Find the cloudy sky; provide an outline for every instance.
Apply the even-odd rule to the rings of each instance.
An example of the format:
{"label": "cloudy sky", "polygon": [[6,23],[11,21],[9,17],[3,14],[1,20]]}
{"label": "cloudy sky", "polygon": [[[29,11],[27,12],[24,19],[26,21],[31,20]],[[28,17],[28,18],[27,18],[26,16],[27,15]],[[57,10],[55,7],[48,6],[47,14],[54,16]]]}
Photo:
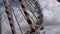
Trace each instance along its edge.
{"label": "cloudy sky", "polygon": [[[59,10],[60,9],[60,4],[56,0],[41,0],[41,3],[40,4],[41,4],[42,8],[44,8],[43,10],[43,13],[44,13],[45,19],[44,19],[45,20],[44,23],[45,23],[46,33],[45,34],[60,34],[60,30],[59,30],[60,28],[59,26],[60,26],[60,10]],[[46,7],[45,6],[46,6]],[[44,7],[45,7],[45,8]]]}
{"label": "cloudy sky", "polygon": [[[40,3],[44,15],[44,26],[45,26],[45,29],[44,30],[47,32],[45,34],[60,34],[60,27],[59,26],[60,26],[60,3],[55,0],[39,0],[39,3]],[[10,24],[7,22],[7,19],[6,16],[4,16],[5,13],[1,15],[3,16],[3,18],[6,18],[2,24],[3,24],[3,26],[2,29],[3,31],[2,31],[2,34],[11,34],[11,32],[10,32],[10,27],[8,26]],[[27,22],[25,20],[23,20],[23,16],[21,15],[21,17],[18,16],[18,18],[21,18],[21,20],[22,22]],[[0,7],[2,6],[2,0],[0,0]],[[15,23],[16,26],[17,28],[15,29],[19,30],[17,24]],[[16,3],[14,0],[12,0],[12,2],[11,3]],[[15,11],[19,11],[18,8],[15,8],[16,10]],[[0,11],[2,9],[2,11],[4,11],[3,8],[0,8]],[[17,6],[14,4],[14,6]],[[23,25],[20,25],[23,26]],[[24,28],[24,27],[21,27]],[[19,31],[16,31],[19,32]],[[16,12],[17,13],[17,12]],[[23,21],[22,20],[23,20]],[[6,23],[5,22],[6,22]],[[27,23],[26,24],[27,24]],[[28,26],[29,27],[29,26]],[[25,29],[24,30],[25,30]]]}

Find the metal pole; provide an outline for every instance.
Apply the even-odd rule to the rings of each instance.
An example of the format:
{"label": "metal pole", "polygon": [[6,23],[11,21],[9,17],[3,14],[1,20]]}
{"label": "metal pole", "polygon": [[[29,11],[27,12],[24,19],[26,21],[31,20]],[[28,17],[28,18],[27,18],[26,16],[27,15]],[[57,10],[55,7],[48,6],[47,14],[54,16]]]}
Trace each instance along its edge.
{"label": "metal pole", "polygon": [[37,10],[38,18],[37,24],[41,26],[38,27],[43,29],[43,15],[42,10],[38,2],[37,1],[39,0],[30,0],[31,3],[35,5],[35,9]]}
{"label": "metal pole", "polygon": [[23,32],[19,23],[21,22],[18,22],[17,18],[12,7],[10,6],[12,11],[14,15],[18,25],[21,32],[21,34],[23,34]]}
{"label": "metal pole", "polygon": [[24,5],[22,0],[18,0],[20,5],[21,5],[21,6],[26,17],[27,22],[30,26],[30,30],[31,29],[29,33],[27,34],[31,34],[36,31],[36,30],[33,24],[32,23],[32,22],[29,16],[29,13],[25,10],[26,6]]}
{"label": "metal pole", "polygon": [[15,28],[14,25],[13,17],[10,6],[9,5],[9,0],[3,0],[3,3],[5,7],[5,11],[7,15],[10,25],[12,33],[12,34],[16,34]]}

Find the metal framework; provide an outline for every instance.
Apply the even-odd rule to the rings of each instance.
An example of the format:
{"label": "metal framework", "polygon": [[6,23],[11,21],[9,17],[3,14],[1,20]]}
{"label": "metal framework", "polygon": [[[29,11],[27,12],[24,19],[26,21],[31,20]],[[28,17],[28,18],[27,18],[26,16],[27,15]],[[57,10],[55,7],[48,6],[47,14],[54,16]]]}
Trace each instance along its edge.
{"label": "metal framework", "polygon": [[16,32],[14,27],[14,23],[12,15],[12,12],[8,2],[8,0],[3,0],[3,3],[5,7],[5,11],[7,15],[10,25],[12,33],[12,34],[16,34]]}
{"label": "metal framework", "polygon": [[[43,22],[43,15],[42,11],[38,2],[38,0],[17,0],[18,2],[17,3],[19,4],[15,4],[19,6],[18,7],[21,13],[24,17],[30,27],[30,30],[28,30],[24,33],[23,32],[19,23],[21,22],[18,22],[18,20],[11,5],[10,2],[10,0],[3,0],[3,4],[5,8],[5,12],[8,18],[9,22],[11,28],[12,34],[16,34],[16,30],[15,29],[13,17],[12,13],[13,13],[16,20],[19,28],[21,32],[21,34],[36,34],[40,34],[40,31],[44,29]],[[30,14],[27,10],[29,10],[35,18],[37,21],[36,23],[33,18],[32,18]],[[0,15],[0,34],[2,34],[1,31],[1,12]],[[36,15],[37,13],[37,17]],[[11,0],[11,1],[12,1],[13,0]],[[35,13],[36,13],[36,14],[35,15]],[[34,26],[34,24],[35,24],[35,25]]]}
{"label": "metal framework", "polygon": [[[42,10],[39,4],[36,0],[35,0],[30,1],[35,5],[35,9],[37,10],[38,18],[37,24],[40,25],[40,31],[43,27],[43,17]],[[42,28],[41,29],[41,27],[42,27]]]}

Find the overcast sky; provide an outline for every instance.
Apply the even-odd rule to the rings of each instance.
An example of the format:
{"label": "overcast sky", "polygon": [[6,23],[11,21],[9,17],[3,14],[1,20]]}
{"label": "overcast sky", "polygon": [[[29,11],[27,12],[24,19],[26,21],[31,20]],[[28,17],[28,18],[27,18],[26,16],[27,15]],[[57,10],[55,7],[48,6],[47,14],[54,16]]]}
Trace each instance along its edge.
{"label": "overcast sky", "polygon": [[[60,27],[59,26],[60,26],[60,3],[58,3],[56,0],[39,0],[39,3],[40,3],[44,16],[44,25],[45,25],[45,30],[46,30],[46,33],[45,34],[60,34]],[[7,34],[10,33],[8,30],[10,30],[10,29],[6,29],[6,30],[3,28],[5,30],[3,34],[5,33],[7,33]],[[0,8],[2,4],[2,0],[0,0]],[[17,3],[14,0],[12,0],[12,2],[11,3]],[[5,28],[6,26],[9,27],[5,24],[6,26],[4,26]],[[17,6],[14,4],[14,6]],[[9,32],[7,33],[7,31]],[[25,22],[25,21],[22,21]],[[8,25],[9,25],[9,24]],[[7,30],[7,31],[6,31]],[[6,32],[5,31],[6,31]]]}
{"label": "overcast sky", "polygon": [[[60,30],[59,31],[60,27],[59,26],[60,26],[60,4],[56,0],[41,0],[41,3],[40,4],[41,4],[42,8],[44,8],[43,11],[45,17],[45,21],[44,22],[46,26],[45,27],[46,28],[46,33],[45,34],[60,34]],[[46,6],[46,7],[45,6]],[[45,8],[44,7],[45,7]]]}

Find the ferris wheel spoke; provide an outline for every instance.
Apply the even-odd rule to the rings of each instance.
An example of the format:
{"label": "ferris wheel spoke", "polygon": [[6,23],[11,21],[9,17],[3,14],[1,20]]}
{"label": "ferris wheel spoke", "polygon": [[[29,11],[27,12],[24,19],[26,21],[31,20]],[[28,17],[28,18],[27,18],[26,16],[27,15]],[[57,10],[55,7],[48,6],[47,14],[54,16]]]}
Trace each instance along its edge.
{"label": "ferris wheel spoke", "polygon": [[8,18],[10,25],[12,33],[12,34],[16,34],[16,31],[15,30],[13,18],[10,6],[9,5],[9,0],[3,0],[3,4],[5,7],[5,11],[8,17]]}
{"label": "ferris wheel spoke", "polygon": [[28,4],[27,0],[25,0],[26,4],[27,4],[29,9],[31,12],[35,17],[37,20],[37,18],[33,11],[32,12],[32,7]]}
{"label": "ferris wheel spoke", "polygon": [[35,7],[33,3],[32,4],[31,0],[27,0],[27,1],[33,8],[34,10],[35,8]]}
{"label": "ferris wheel spoke", "polygon": [[[16,20],[16,22],[19,28],[19,32],[21,32],[21,34],[38,34],[38,32],[39,32],[44,29],[43,20],[43,15],[42,10],[38,2],[38,0],[16,0],[17,3],[16,2],[16,7],[18,8],[14,8],[12,5],[12,3],[9,3],[13,0],[3,0],[3,4],[5,9],[5,14],[6,12],[7,17],[2,16],[5,18],[2,20],[1,19],[2,17],[1,16],[3,13],[2,11],[0,14],[0,33],[1,34],[1,23],[3,23],[8,17],[9,25],[10,25],[12,34],[17,34],[17,30],[16,32],[14,22]],[[27,29],[28,30],[24,33],[22,27],[21,28],[21,24],[23,20],[22,17],[20,21],[20,14],[22,16],[29,26],[29,30]],[[17,11],[17,13],[15,9],[19,9],[19,11]],[[13,2],[13,4],[14,4],[14,3]],[[15,10],[15,11],[14,12],[14,10]],[[21,13],[18,13],[19,12]],[[13,17],[14,17],[14,18],[13,19]],[[14,19],[15,17],[15,20]],[[24,23],[25,25],[25,22]],[[14,0],[14,1],[15,1],[15,0]]]}
{"label": "ferris wheel spoke", "polygon": [[[31,31],[30,30],[31,34],[36,31],[35,27],[32,23],[31,19],[29,17],[29,13],[24,9],[26,8],[24,4],[22,4],[23,1],[22,0],[18,0],[21,6],[26,17],[27,23],[29,24]],[[27,33],[27,32],[26,31],[26,33]]]}
{"label": "ferris wheel spoke", "polygon": [[17,18],[12,7],[11,8],[12,10],[16,20],[18,25],[21,32],[21,34],[23,34],[23,32],[19,23],[20,23],[22,22],[18,22]]}

